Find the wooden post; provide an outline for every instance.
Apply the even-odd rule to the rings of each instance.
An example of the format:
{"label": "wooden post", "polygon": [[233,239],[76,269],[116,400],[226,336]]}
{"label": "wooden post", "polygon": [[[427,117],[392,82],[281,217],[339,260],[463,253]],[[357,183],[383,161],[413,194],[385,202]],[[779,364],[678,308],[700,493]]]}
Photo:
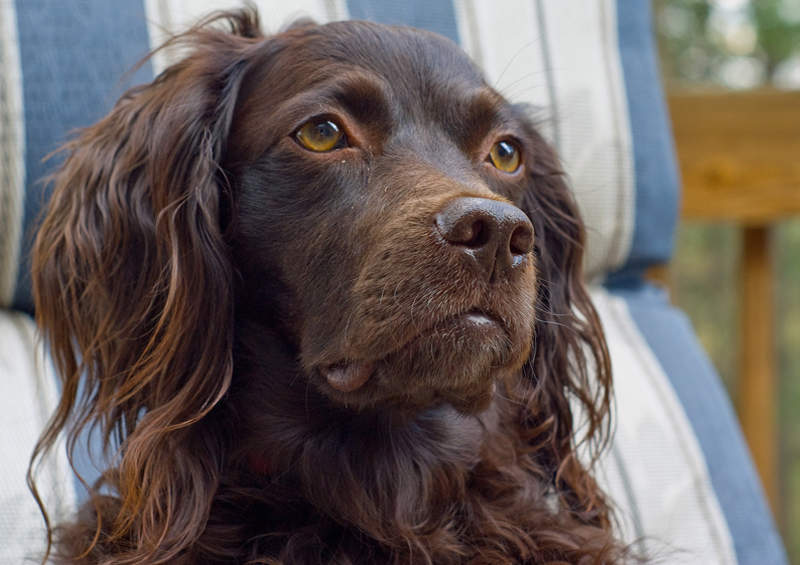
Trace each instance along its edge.
{"label": "wooden post", "polygon": [[711,221],[737,222],[743,225],[744,242],[741,260],[741,303],[740,384],[736,398],[743,429],[775,516],[781,517],[778,483],[777,384],[774,335],[774,272],[769,249],[769,226],[784,218],[800,216],[800,96],[799,91],[762,90],[758,91],[713,91],[673,93],[669,100],[684,188],[682,210],[684,219]]}
{"label": "wooden post", "polygon": [[743,247],[741,261],[741,343],[740,347],[741,365],[739,392],[739,412],[743,429],[774,514],[780,516],[778,492],[776,377],[774,358],[774,282],[770,246],[769,227],[761,225],[743,227]]}

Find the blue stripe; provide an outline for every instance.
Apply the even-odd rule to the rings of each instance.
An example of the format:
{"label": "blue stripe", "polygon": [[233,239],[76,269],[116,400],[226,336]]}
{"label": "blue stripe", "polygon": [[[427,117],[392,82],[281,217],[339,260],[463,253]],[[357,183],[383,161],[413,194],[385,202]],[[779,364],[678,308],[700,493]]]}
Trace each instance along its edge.
{"label": "blue stripe", "polygon": [[[90,125],[107,113],[123,90],[121,82],[123,76],[150,48],[142,0],[86,0],[74,1],[52,0],[16,0],[19,48],[22,71],[26,153],[25,158],[26,181],[21,255],[23,263],[20,267],[13,303],[14,307],[31,312],[33,307],[30,278],[30,253],[34,224],[49,195],[40,181],[61,161],[57,157],[44,164],[41,160],[66,140],[70,132],[76,128]],[[146,65],[131,78],[135,84],[152,78],[152,69]]]}
{"label": "blue stripe", "polygon": [[382,0],[348,0],[347,5],[351,19],[358,19],[369,20],[392,25],[405,25],[425,29],[443,35],[460,44],[457,26],[457,22],[452,0],[412,0],[401,2],[389,2]]}
{"label": "blue stripe", "polygon": [[649,285],[642,285],[634,289],[611,291],[617,296],[624,298],[633,319],[667,375],[692,426],[706,460],[712,485],[730,530],[740,565],[787,564],[787,557],[765,501],[764,495],[728,397],[712,365],[700,347],[690,323],[683,313],[671,307],[664,292]]}
{"label": "blue stripe", "polygon": [[623,70],[633,145],[636,186],[635,220],[632,246],[626,263],[620,271],[611,276],[612,281],[623,277],[638,276],[646,266],[668,261],[672,253],[674,235],[678,212],[679,184],[678,172],[669,120],[662,92],[651,24],[652,18],[650,3],[639,0],[617,0],[617,25],[620,56]]}

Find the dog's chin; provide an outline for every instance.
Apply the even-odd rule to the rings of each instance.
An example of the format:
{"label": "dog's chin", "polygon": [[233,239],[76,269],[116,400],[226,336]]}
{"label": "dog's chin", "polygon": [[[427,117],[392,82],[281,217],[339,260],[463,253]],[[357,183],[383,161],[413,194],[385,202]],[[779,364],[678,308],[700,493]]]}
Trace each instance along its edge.
{"label": "dog's chin", "polygon": [[336,402],[355,409],[389,409],[414,412],[446,403],[463,413],[475,413],[484,410],[490,403],[498,383],[519,369],[529,353],[531,335],[511,335],[503,324],[489,316],[479,312],[470,312],[446,320],[423,332],[397,350],[377,360],[346,361],[322,368],[318,371],[321,390]]}

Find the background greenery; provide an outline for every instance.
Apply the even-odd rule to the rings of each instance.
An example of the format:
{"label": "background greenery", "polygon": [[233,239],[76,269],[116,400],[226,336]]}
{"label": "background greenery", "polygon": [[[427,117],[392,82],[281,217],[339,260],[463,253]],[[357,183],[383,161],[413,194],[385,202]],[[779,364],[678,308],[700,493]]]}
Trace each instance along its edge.
{"label": "background greenery", "polygon": [[[668,90],[710,87],[737,89],[767,87],[800,89],[800,0],[654,0],[654,6],[664,80]],[[670,275],[675,303],[688,312],[702,341],[723,378],[735,403],[737,397],[739,293],[738,254],[742,242],[734,225],[690,223],[680,226]],[[779,405],[782,512],[777,516],[792,563],[800,564],[800,219],[782,223],[774,230],[773,249],[777,269],[776,308],[777,315],[776,344],[780,375]]]}

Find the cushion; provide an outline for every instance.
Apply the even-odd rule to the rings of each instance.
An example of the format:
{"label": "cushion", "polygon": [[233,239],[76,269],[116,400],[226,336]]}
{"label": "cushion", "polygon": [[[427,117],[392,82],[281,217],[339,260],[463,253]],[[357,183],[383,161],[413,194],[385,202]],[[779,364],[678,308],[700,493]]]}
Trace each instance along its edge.
{"label": "cushion", "polygon": [[663,290],[644,283],[624,288],[593,287],[591,294],[608,339],[614,377],[614,418],[616,425],[614,440],[602,463],[602,480],[618,507],[625,539],[643,545],[650,555],[662,556],[667,563],[694,563],[787,564],[787,559],[733,411],[721,382],[698,342],[685,315],[671,305]]}
{"label": "cushion", "polygon": [[0,1],[0,103],[0,131],[0,166],[9,173],[0,177],[0,288],[0,307],[9,305],[32,313],[29,255],[35,224],[49,193],[41,180],[58,165],[58,156],[42,161],[63,143],[76,128],[90,125],[108,112],[127,84],[142,82],[152,77],[152,69],[147,66],[125,81],[124,76],[149,50],[145,8],[141,1],[84,0],[76,3],[53,0]]}
{"label": "cushion", "polygon": [[[53,370],[36,341],[35,325],[27,315],[0,310],[0,431],[0,538],[0,563],[14,564],[26,562],[39,562],[45,544],[44,521],[25,483],[28,462],[38,436],[56,406],[58,391]],[[58,519],[73,511],[76,497],[63,446],[45,459],[37,474],[37,485],[45,501],[51,519]]]}

